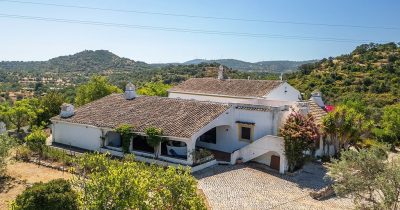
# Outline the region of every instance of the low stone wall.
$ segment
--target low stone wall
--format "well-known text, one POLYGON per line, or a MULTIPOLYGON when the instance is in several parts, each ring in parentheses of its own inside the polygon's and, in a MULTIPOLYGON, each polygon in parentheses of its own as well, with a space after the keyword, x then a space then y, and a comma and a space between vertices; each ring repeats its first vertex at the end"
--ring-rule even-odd
POLYGON ((54 163, 46 161, 47 160, 40 160, 37 158, 30 158, 26 161, 29 162, 42 166, 56 170, 64 172, 66 172, 70 173, 71 171, 71 167, 66 166, 62 166, 56 165, 54 163))

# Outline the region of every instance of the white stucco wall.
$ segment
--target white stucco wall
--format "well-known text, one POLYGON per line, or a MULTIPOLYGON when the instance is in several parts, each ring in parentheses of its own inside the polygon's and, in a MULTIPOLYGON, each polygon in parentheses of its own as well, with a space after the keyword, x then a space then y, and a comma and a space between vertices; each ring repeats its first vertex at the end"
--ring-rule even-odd
POLYGON ((193 141, 197 140, 196 143, 198 146, 230 153, 245 146, 249 144, 249 142, 239 140, 239 126, 237 121, 255 123, 254 125, 253 140, 256 140, 264 136, 269 135, 277 135, 277 130, 278 132, 281 116, 287 111, 276 111, 273 115, 273 112, 257 111, 252 111, 240 109, 231 108, 223 115, 218 118, 202 129, 195 135, 192 137, 193 141), (202 142, 196 139, 201 135, 206 132, 216 126, 217 138, 216 144, 202 142))
POLYGON ((325 147, 324 149, 323 137, 320 137, 319 143, 319 147, 320 148, 316 149, 315 154, 316 157, 326 155, 333 156, 335 153, 335 149, 334 145, 325 145, 325 147), (329 150, 329 155, 328 153, 329 150))
POLYGON ((53 137, 53 141, 59 143, 73 146, 89 150, 98 151, 100 147, 101 141, 100 136, 101 138, 102 134, 101 129, 96 127, 76 124, 67 123, 63 122, 53 122, 52 127, 53 137))
POLYGON ((286 82, 273 90, 268 94, 264 97, 268 100, 288 101, 299 101, 299 97, 301 97, 301 93, 296 89, 292 86, 286 82))

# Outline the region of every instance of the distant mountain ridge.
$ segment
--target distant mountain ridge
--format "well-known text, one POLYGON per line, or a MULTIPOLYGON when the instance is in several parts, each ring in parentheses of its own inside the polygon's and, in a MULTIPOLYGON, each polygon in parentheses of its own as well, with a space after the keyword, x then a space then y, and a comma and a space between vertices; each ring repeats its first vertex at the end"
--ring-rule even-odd
POLYGON ((268 61, 262 61, 253 63, 234 59, 220 59, 214 60, 198 59, 194 59, 185 62, 182 64, 191 65, 189 64, 212 63, 219 63, 223 65, 236 70, 247 71, 263 71, 279 73, 283 72, 283 73, 296 71, 298 67, 304 64, 308 63, 312 63, 317 60, 301 61, 290 61, 286 60, 268 61))
POLYGON ((254 63, 233 59, 224 59, 212 60, 196 59, 181 63, 172 63, 150 64, 143 62, 135 61, 131 59, 120 57, 107 50, 86 50, 75 54, 56 57, 46 61, 4 61, 0 62, 0 71, 44 71, 67 72, 74 71, 99 72, 109 70, 119 70, 126 71, 146 69, 152 69, 172 65, 195 65, 203 63, 218 63, 233 69, 233 70, 246 71, 258 71, 279 73, 284 72, 292 72, 297 70, 297 67, 303 64, 314 62, 312 61, 263 61, 254 63))
POLYGON ((11 71, 51 71, 62 72, 77 71, 98 72, 112 69, 115 70, 127 70, 127 71, 139 68, 150 68, 150 66, 143 62, 139 62, 126 58, 120 57, 107 50, 87 50, 71 55, 61 56, 50 59, 47 61, 4 61, 0 62, 0 70, 11 71))

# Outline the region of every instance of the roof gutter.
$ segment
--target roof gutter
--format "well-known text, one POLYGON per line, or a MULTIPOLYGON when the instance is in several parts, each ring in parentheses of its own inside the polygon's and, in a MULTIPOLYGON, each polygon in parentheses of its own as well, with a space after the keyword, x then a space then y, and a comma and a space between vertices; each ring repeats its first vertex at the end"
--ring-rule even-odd
POLYGON ((200 93, 191 92, 177 91, 168 91, 168 93, 180 93, 185 94, 200 95, 211 96, 215 96, 229 98, 247 99, 263 99, 263 97, 245 96, 238 96, 226 95, 216 94, 200 93))
MULTIPOLYGON (((101 129, 105 129, 110 131, 115 130, 115 129, 108 127, 100 127, 92 125, 79 123, 75 123, 61 120, 54 120, 54 119, 50 121, 54 124, 55 123, 62 123, 74 125, 83 126, 94 128, 101 129)), ((163 138, 167 138, 179 140, 190 140, 190 138, 186 137, 168 136, 162 136, 163 138)), ((134 132, 132 133, 139 134, 142 136, 147 136, 147 134, 143 132, 134 132)))

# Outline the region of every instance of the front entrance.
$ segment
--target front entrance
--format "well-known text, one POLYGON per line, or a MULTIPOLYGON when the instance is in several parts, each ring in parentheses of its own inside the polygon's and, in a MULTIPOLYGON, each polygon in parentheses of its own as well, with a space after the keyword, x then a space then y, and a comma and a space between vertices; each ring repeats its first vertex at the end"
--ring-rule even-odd
POLYGON ((271 168, 279 171, 280 165, 280 157, 275 155, 272 155, 271 158, 270 166, 271 168))

